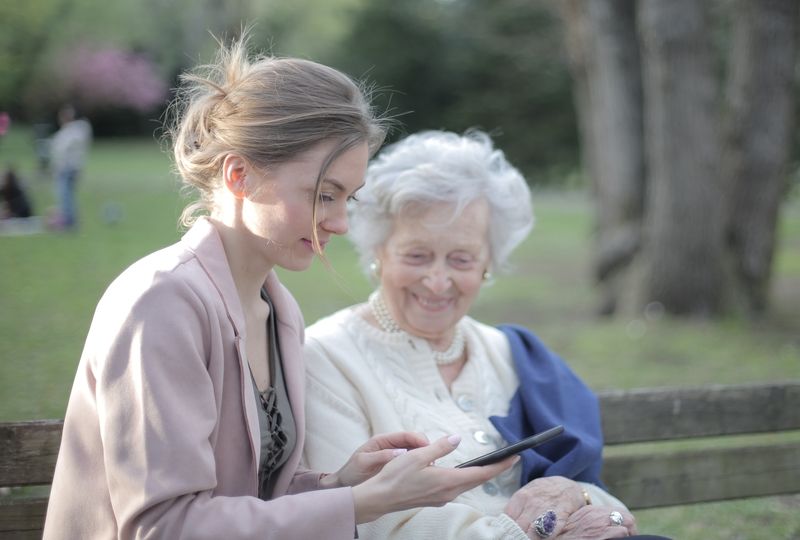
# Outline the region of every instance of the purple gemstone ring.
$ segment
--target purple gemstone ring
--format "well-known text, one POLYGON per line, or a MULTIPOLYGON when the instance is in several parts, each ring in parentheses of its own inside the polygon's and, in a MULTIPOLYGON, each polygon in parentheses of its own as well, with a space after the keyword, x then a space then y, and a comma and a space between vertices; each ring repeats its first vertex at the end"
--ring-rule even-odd
POLYGON ((547 538, 554 532, 557 520, 557 516, 554 510, 548 510, 532 521, 535 532, 542 538, 547 538))

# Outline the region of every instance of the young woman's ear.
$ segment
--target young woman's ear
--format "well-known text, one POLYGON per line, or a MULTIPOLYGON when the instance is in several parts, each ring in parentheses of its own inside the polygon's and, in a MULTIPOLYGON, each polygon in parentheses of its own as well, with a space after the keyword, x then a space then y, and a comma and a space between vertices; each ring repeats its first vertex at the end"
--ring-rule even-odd
POLYGON ((239 156, 232 154, 228 154, 224 159, 222 168, 223 174, 223 180, 226 187, 236 198, 244 198, 246 193, 246 163, 244 159, 239 156))

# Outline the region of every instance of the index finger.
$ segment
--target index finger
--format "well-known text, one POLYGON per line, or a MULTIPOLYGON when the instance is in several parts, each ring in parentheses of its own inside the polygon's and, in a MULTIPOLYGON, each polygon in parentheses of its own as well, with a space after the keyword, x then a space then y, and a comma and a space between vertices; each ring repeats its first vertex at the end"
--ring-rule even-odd
POLYGON ((468 490, 485 483, 513 466, 521 458, 518 456, 512 456, 502 461, 489 465, 464 468, 438 468, 439 474, 444 475, 442 480, 460 492, 468 490))
POLYGON ((371 451, 400 448, 405 449, 413 449, 422 447, 428 445, 428 440, 422 434, 410 432, 394 432, 392 433, 382 434, 374 436, 362 446, 362 450, 371 451))
MULTIPOLYGON (((459 445, 461 438, 457 434, 449 437, 443 437, 426 447, 409 452, 408 459, 416 459, 425 464, 433 463, 437 459, 442 457, 452 452, 459 445)), ((519 458, 519 456, 512 456, 502 461, 489 465, 455 469, 452 470, 461 473, 469 473, 459 475, 468 482, 476 480, 480 483, 494 477, 511 467, 519 458)))

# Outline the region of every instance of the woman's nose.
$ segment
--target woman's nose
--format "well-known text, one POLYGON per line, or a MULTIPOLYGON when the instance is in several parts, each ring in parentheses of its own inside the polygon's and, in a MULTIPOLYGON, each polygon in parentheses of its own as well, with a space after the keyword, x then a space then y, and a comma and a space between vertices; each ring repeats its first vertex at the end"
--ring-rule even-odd
POLYGON ((349 228, 347 214, 346 212, 332 211, 328 210, 320 223, 321 228, 330 233, 340 235, 345 235, 348 231, 349 228))
POLYGON ((427 272, 423 279, 423 284, 435 294, 441 294, 449 290, 452 281, 447 270, 443 265, 435 264, 427 272))

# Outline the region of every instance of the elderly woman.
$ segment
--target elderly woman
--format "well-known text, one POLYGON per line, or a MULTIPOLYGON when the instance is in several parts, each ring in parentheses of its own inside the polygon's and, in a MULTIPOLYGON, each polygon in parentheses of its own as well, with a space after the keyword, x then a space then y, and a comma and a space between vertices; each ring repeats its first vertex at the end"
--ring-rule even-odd
POLYGON ((360 538, 456 539, 613 538, 637 534, 634 519, 622 503, 604 490, 600 478, 602 438, 596 398, 566 365, 529 332, 519 327, 490 328, 467 315, 482 286, 504 268, 508 256, 532 229, 533 218, 530 192, 523 178, 484 133, 473 131, 463 136, 445 132, 427 132, 410 136, 383 151, 368 169, 366 186, 360 190, 349 232, 365 267, 379 283, 367 303, 347 308, 307 328, 305 350, 309 370, 305 459, 311 467, 326 469, 344 461, 363 439, 379 433, 406 430, 422 432, 430 439, 455 431, 464 440, 457 450, 436 463, 446 468, 562 423, 566 431, 550 443, 524 452, 521 462, 507 472, 439 508, 416 509, 387 515, 359 527, 360 538))

